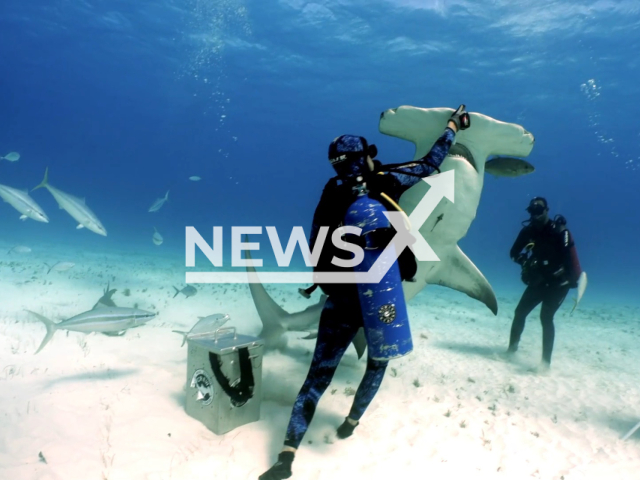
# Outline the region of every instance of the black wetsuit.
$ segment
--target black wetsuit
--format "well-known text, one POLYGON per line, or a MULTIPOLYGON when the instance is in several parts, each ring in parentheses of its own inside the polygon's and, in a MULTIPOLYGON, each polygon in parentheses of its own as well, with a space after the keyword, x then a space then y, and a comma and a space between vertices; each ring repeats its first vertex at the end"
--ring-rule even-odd
POLYGON ((555 335, 554 316, 564 300, 569 290, 577 286, 577 281, 580 271, 572 251, 575 247, 570 232, 564 225, 549 220, 542 226, 527 225, 521 230, 510 252, 511 259, 519 263, 520 254, 529 243, 535 244, 531 251, 531 259, 537 262, 533 267, 529 261, 523 264, 523 279, 528 285, 516 308, 511 329, 509 351, 516 351, 525 326, 526 316, 542 302, 540 317, 543 333, 542 360, 550 365, 555 335))

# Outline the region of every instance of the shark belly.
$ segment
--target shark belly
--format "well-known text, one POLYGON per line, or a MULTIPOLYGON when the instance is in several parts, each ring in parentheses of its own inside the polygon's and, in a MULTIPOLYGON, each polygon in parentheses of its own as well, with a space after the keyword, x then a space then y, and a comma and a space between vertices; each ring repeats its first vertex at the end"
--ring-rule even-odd
POLYGON ((18 212, 31 218, 33 218, 28 204, 26 203, 11 191, 7 191, 3 189, 0 189, 0 197, 7 203, 17 210, 18 212))
POLYGON ((98 333, 111 332, 118 332, 129 329, 134 326, 134 322, 131 320, 119 320, 113 321, 88 321, 70 324, 65 324, 64 322, 58 325, 57 329, 63 329, 76 332, 85 333, 100 332, 98 333))
POLYGON ((97 226, 101 226, 101 224, 95 215, 84 202, 55 188, 48 185, 47 187, 54 197, 59 205, 60 208, 65 210, 68 214, 78 222, 78 224, 97 234, 104 235, 97 226))

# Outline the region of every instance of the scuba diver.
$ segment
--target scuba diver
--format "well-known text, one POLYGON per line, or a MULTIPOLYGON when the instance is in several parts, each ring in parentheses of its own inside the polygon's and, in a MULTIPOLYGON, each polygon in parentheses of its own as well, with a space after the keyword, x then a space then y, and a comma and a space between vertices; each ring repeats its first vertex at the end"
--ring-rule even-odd
POLYGON ((576 287, 581 271, 580 265, 572 236, 566 225, 566 219, 561 215, 557 215, 552 221, 548 215, 549 210, 547 200, 541 197, 534 197, 526 209, 530 216, 528 222, 520 232, 511 249, 510 254, 511 259, 522 266, 521 279, 527 286, 516 308, 511 330, 508 353, 515 353, 524 330, 526 318, 536 306, 542 303, 540 315, 543 335, 542 344, 542 360, 540 370, 549 370, 555 335, 554 315, 562 304, 569 290, 576 287))
MULTIPOLYGON (((342 135, 333 140, 329 147, 328 158, 337 174, 327 182, 315 211, 310 236, 310 248, 313 249, 321 226, 329 226, 329 232, 326 238, 330 238, 334 230, 343 224, 348 209, 356 199, 358 187, 365 184, 370 198, 375 198, 387 208, 398 210, 397 202, 404 191, 438 170, 454 141, 456 132, 470 127, 470 117, 462 104, 451 116, 443 133, 424 157, 418 160, 401 164, 385 165, 375 159, 378 150, 363 137, 351 135, 342 135)), ((315 349, 308 374, 294 403, 282 450, 276 463, 258 478, 262 480, 281 480, 291 477, 294 456, 313 417, 320 398, 328 387, 344 353, 364 323, 357 283, 347 284, 315 284, 301 294, 308 296, 318 285, 328 297, 321 313, 315 349)), ((388 361, 373 359, 369 348, 365 374, 356 392, 350 412, 337 430, 337 437, 343 439, 350 436, 381 385, 388 361)), ((353 267, 338 267, 331 261, 334 255, 350 261, 351 255, 330 243, 322 248, 314 272, 353 271, 353 267)), ((405 248, 397 260, 402 279, 409 280, 417 273, 417 263, 410 248, 405 248)), ((387 233, 379 235, 373 241, 379 244, 374 248, 383 248, 395 234, 390 227, 387 233)))

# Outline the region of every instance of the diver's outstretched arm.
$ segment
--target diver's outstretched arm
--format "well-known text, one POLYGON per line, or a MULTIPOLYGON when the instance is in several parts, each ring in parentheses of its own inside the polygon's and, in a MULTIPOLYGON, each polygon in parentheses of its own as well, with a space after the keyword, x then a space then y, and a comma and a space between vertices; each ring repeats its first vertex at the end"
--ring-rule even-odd
POLYGON ((437 170, 438 172, 440 166, 447 155, 458 131, 466 129, 470 127, 470 117, 463 104, 455 111, 451 116, 443 133, 434 144, 430 151, 422 158, 414 162, 409 162, 406 167, 389 165, 388 167, 391 173, 395 175, 398 180, 405 188, 409 188, 419 182, 421 178, 429 176, 437 170))

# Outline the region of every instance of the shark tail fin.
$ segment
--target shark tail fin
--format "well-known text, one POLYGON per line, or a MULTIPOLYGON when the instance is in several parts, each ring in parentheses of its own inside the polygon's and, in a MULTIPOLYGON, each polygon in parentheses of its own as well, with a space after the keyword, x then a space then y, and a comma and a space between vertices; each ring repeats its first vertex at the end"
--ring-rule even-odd
POLYGON ((168 189, 165 195, 165 201, 168 201, 169 193, 170 189, 169 191, 168 189))
POLYGON ((33 191, 40 188, 49 186, 48 185, 48 166, 45 171, 44 178, 40 184, 31 190, 33 191))
POLYGON ((25 310, 34 315, 38 319, 43 322, 46 328, 46 334, 44 338, 39 347, 34 354, 39 353, 50 340, 53 336, 56 330, 56 324, 49 319, 30 310, 25 310))
POLYGON ((177 330, 172 330, 172 332, 174 332, 183 335, 183 341, 181 345, 181 348, 186 343, 187 337, 188 332, 181 331, 177 330))
POLYGON ((176 292, 173 298, 174 298, 180 293, 180 289, 179 291, 174 285, 173 289, 174 288, 175 291, 176 289, 176 292))

